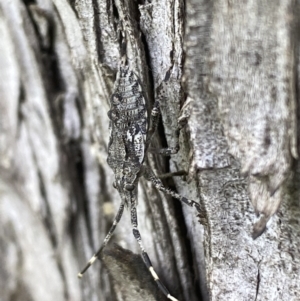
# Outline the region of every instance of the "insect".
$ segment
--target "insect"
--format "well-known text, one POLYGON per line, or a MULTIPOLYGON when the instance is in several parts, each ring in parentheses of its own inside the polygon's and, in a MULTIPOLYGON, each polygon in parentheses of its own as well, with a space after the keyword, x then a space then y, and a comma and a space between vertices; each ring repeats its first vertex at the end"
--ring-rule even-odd
MULTIPOLYGON (((135 238, 140 247, 143 260, 157 284, 159 288, 167 298, 174 301, 179 301, 171 295, 168 290, 160 280, 153 267, 149 257, 143 245, 140 233, 138 228, 137 211, 137 186, 139 178, 142 176, 151 181, 157 189, 200 211, 199 204, 180 195, 168 188, 164 187, 161 181, 145 163, 146 159, 145 157, 153 135, 157 127, 160 115, 159 102, 156 101, 152 110, 149 123, 148 120, 145 98, 143 94, 142 87, 137 76, 126 64, 126 58, 123 58, 118 71, 113 93, 110 100, 110 109, 107 114, 110 120, 110 138, 108 148, 108 155, 107 162, 112 169, 115 175, 115 180, 113 185, 119 192, 121 199, 121 203, 112 225, 100 248, 93 256, 82 271, 77 275, 80 279, 88 268, 99 258, 101 253, 109 241, 116 227, 122 216, 125 206, 130 209, 131 217, 132 231, 135 238)), ((159 151, 159 153, 167 155, 177 152, 178 148, 170 148, 159 151)))

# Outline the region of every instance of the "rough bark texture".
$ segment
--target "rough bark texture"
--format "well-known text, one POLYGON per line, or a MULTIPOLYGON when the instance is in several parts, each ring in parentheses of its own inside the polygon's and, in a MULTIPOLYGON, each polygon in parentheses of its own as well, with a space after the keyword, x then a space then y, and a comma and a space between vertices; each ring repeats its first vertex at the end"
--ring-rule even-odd
POLYGON ((299 90, 299 37, 299 1, 226 1, 172 0, 144 2, 129 0, 72 0, 1 1, 0 5, 0 283, 1 301, 120 300, 167 300, 160 293, 140 258, 125 248, 139 255, 139 249, 131 230, 129 215, 126 211, 112 240, 121 246, 110 243, 101 260, 93 265, 79 282, 77 274, 101 243, 110 226, 121 199, 112 185, 114 177, 106 162, 107 153, 109 100, 122 50, 126 51, 129 65, 140 78, 150 110, 156 98, 161 101, 162 121, 152 147, 174 146, 177 121, 183 128, 179 136, 180 152, 169 159, 149 154, 149 162, 156 174, 181 170, 188 171, 187 179, 175 177, 165 183, 184 195, 200 203, 203 209, 201 215, 158 192, 144 179, 140 180, 138 214, 140 231, 147 251, 160 277, 175 297, 182 301, 217 300, 300 300, 300 166, 298 162, 297 137, 299 90), (127 48, 120 49, 125 39, 127 48))

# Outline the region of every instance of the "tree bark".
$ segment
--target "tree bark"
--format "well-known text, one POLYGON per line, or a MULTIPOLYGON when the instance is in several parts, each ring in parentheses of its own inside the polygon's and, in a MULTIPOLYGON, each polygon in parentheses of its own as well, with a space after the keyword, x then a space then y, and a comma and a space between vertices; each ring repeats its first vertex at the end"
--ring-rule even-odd
POLYGON ((107 1, 103 0, 69 1, 62 0, 6 1, 0 3, 0 242, 0 300, 8 301, 87 300, 165 300, 139 256, 140 250, 132 234, 129 215, 126 211, 101 259, 88 270, 81 281, 77 279, 77 274, 101 244, 110 227, 120 203, 120 197, 112 185, 115 177, 106 162, 109 136, 107 114, 114 82, 122 53, 126 52, 128 65, 140 79, 147 102, 149 115, 155 99, 160 101, 162 121, 152 143, 153 148, 175 146, 178 121, 182 128, 179 138, 180 151, 169 159, 148 152, 148 163, 157 175, 184 169, 188 176, 165 179, 164 184, 200 204, 201 213, 157 191, 151 183, 141 177, 138 196, 138 215, 139 227, 145 247, 160 278, 174 296, 181 301, 213 300, 298 300, 300 295, 300 205, 300 167, 298 161, 297 139, 299 88, 299 1, 223 1, 174 0, 143 2, 128 0, 107 1))

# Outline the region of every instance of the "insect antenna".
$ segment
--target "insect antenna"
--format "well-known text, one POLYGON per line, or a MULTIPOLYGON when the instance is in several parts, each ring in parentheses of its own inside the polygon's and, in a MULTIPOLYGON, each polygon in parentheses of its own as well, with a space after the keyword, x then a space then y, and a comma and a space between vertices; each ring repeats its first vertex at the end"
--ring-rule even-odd
POLYGON ((146 266, 150 272, 153 278, 164 295, 170 300, 175 301, 179 301, 174 297, 173 297, 165 286, 161 281, 158 276, 153 267, 150 259, 143 245, 141 236, 138 228, 137 213, 136 206, 137 202, 135 198, 133 193, 130 193, 131 197, 130 199, 130 203, 131 209, 130 207, 131 215, 131 221, 133 234, 140 247, 142 254, 141 253, 144 262, 146 266))
POLYGON ((78 278, 82 278, 83 275, 92 264, 98 259, 99 259, 101 253, 108 243, 115 229, 123 214, 124 208, 124 201, 122 201, 119 208, 117 213, 115 217, 112 225, 103 242, 103 243, 99 249, 93 256, 89 261, 82 271, 79 273, 78 274, 78 278))

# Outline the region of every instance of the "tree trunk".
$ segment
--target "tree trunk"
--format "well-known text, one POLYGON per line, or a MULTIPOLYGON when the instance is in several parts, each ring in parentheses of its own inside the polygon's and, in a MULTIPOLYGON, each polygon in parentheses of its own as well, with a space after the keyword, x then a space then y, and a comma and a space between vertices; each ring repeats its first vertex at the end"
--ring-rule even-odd
POLYGON ((1 0, 0 5, 0 242, 0 301, 165 300, 142 261, 139 247, 132 234, 129 211, 125 211, 112 239, 99 261, 94 263, 80 281, 76 275, 100 246, 111 225, 120 203, 120 196, 113 186, 114 176, 106 161, 109 137, 107 112, 110 106, 110 98, 122 54, 126 53, 128 65, 139 78, 146 98, 149 115, 155 99, 160 101, 162 119, 152 144, 154 149, 176 145, 176 129, 180 124, 179 153, 168 158, 149 152, 147 161, 156 175, 184 170, 188 176, 166 178, 164 184, 200 204, 201 213, 157 191, 150 182, 141 177, 138 195, 138 215, 139 227, 145 247, 159 276, 174 297, 182 301, 213 300, 298 300, 300 296, 300 184, 300 167, 298 162, 297 137, 299 75, 299 1, 227 1, 176 0, 140 2, 129 0, 106 1, 102 0, 70 1, 61 0, 11 1, 1 0))

